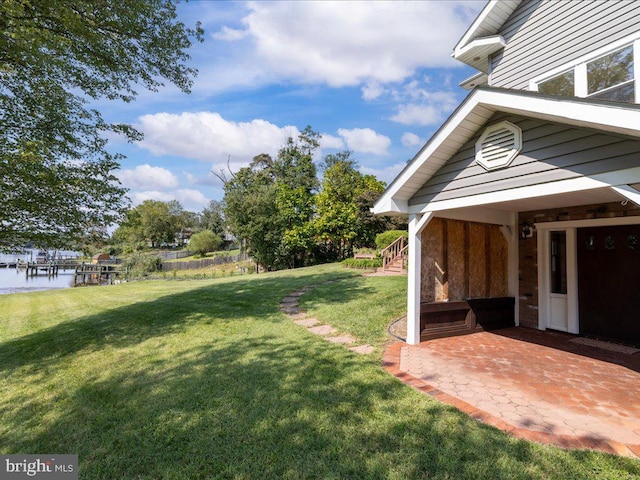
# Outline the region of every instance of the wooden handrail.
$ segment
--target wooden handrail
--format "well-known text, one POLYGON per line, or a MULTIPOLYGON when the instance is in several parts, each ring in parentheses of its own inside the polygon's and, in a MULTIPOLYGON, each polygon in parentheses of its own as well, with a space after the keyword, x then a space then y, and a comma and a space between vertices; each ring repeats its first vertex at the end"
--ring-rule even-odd
POLYGON ((388 264, 392 262, 397 258, 405 254, 405 253, 408 248, 407 240, 404 236, 400 236, 400 237, 387 247, 381 251, 381 255, 383 262, 383 268, 385 268, 388 264))

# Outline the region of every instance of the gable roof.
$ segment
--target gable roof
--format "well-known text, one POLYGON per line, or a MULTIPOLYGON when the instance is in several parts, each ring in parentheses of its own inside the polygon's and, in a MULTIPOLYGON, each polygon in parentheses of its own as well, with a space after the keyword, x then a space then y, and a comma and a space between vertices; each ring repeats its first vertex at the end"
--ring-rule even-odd
POLYGON ((488 74, 489 61, 488 56, 506 46, 503 37, 497 34, 501 27, 521 2, 521 0, 490 0, 454 48, 452 55, 454 58, 488 74))
POLYGON ((590 128, 611 133, 640 137, 640 105, 602 101, 573 97, 560 97, 546 95, 534 92, 482 86, 475 88, 400 173, 388 187, 371 210, 376 214, 408 213, 408 200, 471 138, 484 126, 495 112, 504 112, 579 127, 590 128))

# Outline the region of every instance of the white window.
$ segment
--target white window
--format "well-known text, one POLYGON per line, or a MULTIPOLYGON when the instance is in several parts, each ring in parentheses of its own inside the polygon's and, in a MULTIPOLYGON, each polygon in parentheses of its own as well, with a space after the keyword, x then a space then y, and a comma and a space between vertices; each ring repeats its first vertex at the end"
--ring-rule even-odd
POLYGON ((640 103, 640 87, 637 83, 640 76, 640 39, 627 38, 610 46, 583 57, 569 64, 554 70, 533 80, 530 84, 531 89, 550 95, 586 97, 597 99, 621 102, 640 103))

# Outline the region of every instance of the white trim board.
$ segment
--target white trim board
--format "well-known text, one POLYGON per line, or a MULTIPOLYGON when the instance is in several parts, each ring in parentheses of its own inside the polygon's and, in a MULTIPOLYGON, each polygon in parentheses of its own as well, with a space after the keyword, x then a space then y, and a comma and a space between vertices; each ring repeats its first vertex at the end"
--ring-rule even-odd
POLYGON ((640 224, 640 216, 629 216, 625 217, 617 217, 592 219, 565 221, 533 223, 537 231, 555 230, 563 230, 567 228, 579 228, 603 226, 608 226, 629 225, 640 224))
MULTIPOLYGON (((403 211, 405 204, 451 157, 460 148, 497 112, 504 112, 563 124, 581 128, 590 128, 605 132, 621 134, 640 138, 640 109, 638 105, 601 102, 585 99, 551 97, 531 92, 506 90, 489 87, 477 87, 422 148, 414 158, 394 180, 371 210, 376 214, 395 213, 415 213, 423 209, 410 208, 403 211)), ((607 186, 638 182, 639 180, 619 178, 607 182, 607 186)), ((456 208, 465 205, 447 204, 438 208, 438 210, 456 208)), ((484 200, 470 204, 477 205, 496 202, 484 200)))
POLYGON ((409 206, 409 213, 418 213, 422 211, 437 211, 456 209, 474 206, 491 205, 514 200, 521 200, 529 198, 543 197, 552 195, 613 186, 623 184, 640 182, 640 167, 633 168, 587 177, 580 177, 572 179, 553 182, 542 185, 535 185, 453 199, 434 202, 419 205, 409 206))

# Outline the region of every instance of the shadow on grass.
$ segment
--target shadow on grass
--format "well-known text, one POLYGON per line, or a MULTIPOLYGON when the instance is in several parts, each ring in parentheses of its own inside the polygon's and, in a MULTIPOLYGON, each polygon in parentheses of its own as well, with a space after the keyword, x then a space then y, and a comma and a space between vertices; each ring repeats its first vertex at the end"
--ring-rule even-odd
POLYGON ((143 370, 115 373, 104 380, 83 384, 64 401, 64 410, 55 412, 58 417, 30 439, 4 438, 6 451, 67 452, 79 453, 81 478, 190 479, 219 478, 482 478, 589 478, 598 469, 598 478, 605 478, 609 467, 640 474, 639 465, 627 459, 609 458, 585 452, 571 454, 518 441, 474 421, 452 409, 420 396, 353 354, 312 341, 293 344, 272 335, 229 344, 214 340, 211 345, 188 350, 153 373, 143 370))
POLYGON ((347 278, 344 274, 333 272, 302 276, 295 278, 282 276, 240 277, 231 280, 160 297, 150 301, 143 301, 117 308, 102 311, 98 314, 77 318, 0 344, 0 371, 6 371, 22 366, 31 366, 35 368, 84 350, 98 350, 107 346, 126 347, 140 343, 150 338, 183 331, 191 324, 201 322, 235 321, 250 318, 272 321, 281 319, 277 316, 279 301, 287 294, 294 290, 308 285, 312 286, 335 280, 347 278))
MULTIPOLYGON (((12 396, 17 405, 0 405, 0 442, 4 453, 78 453, 80 460, 80 478, 93 479, 320 478, 410 478, 469 479, 625 478, 640 474, 640 464, 631 460, 586 452, 565 452, 516 440, 411 390, 364 358, 278 322, 277 304, 283 296, 299 287, 335 279, 335 273, 294 279, 268 278, 217 284, 118 309, 93 317, 87 317, 1 345, 0 358, 5 372, 16 365, 44 369, 46 364, 59 360, 79 361, 71 356, 77 352, 104 347, 135 346, 146 339, 186 329, 191 322, 212 323, 209 333, 222 331, 215 324, 253 318, 252 325, 265 321, 268 328, 207 339, 162 355, 153 351, 137 351, 130 361, 101 373, 57 386, 48 398, 27 398, 26 394, 12 396)), ((24 377, 35 384, 41 376, 24 377)), ((348 290, 351 281, 335 287, 348 290)))

